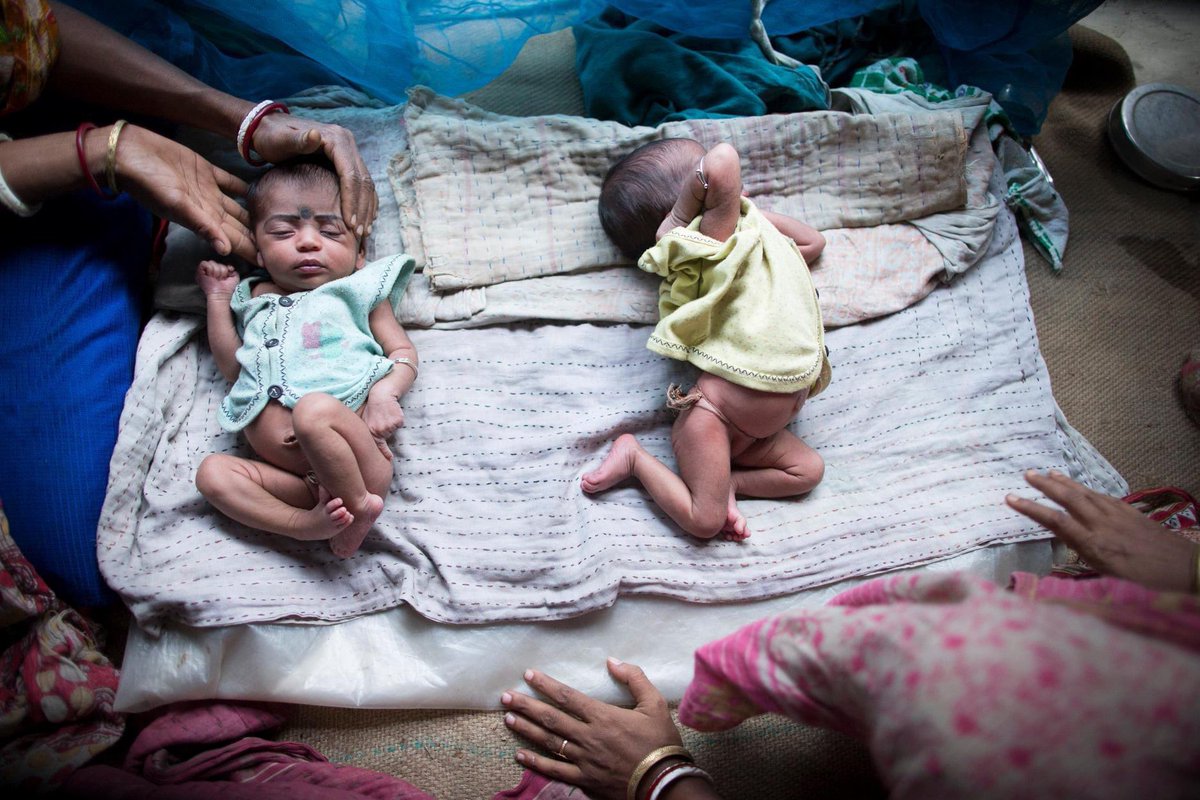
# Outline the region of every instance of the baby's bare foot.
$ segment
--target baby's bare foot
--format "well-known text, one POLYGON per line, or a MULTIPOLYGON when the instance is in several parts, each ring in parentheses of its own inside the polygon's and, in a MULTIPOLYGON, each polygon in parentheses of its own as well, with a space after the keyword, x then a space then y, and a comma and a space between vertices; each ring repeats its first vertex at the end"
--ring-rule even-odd
POLYGON ((331 498, 326 494, 314 508, 303 512, 297 511, 291 522, 295 537, 306 540, 318 540, 331 539, 353 523, 354 515, 345 507, 341 498, 331 498))
POLYGON ((367 494, 358 513, 352 515, 352 523, 330 539, 330 548, 335 555, 344 558, 351 556, 358 550, 374 523, 381 514, 384 507, 384 500, 376 494, 367 494))
POLYGON ((339 497, 328 499, 323 508, 324 512, 339 531, 351 524, 354 520, 354 516, 344 505, 343 500, 339 497))
POLYGON ((721 532, 726 540, 735 541, 743 541, 750 536, 747 520, 740 511, 736 503, 735 491, 731 487, 727 508, 727 518, 721 532))
POLYGON ((594 493, 603 491, 624 480, 633 474, 636 457, 644 450, 632 434, 622 434, 613 444, 602 463, 597 469, 583 475, 581 479, 581 487, 585 493, 594 493))

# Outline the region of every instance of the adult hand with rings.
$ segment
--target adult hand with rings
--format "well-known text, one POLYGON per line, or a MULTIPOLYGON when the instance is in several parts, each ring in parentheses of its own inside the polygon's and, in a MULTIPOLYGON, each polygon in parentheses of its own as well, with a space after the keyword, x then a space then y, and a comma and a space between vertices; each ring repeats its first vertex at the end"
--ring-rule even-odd
MULTIPOLYGON (((636 705, 626 709, 596 700, 538 671, 528 669, 523 678, 544 700, 516 691, 505 692, 500 699, 507 710, 504 721, 510 729, 554 758, 524 747, 516 753, 517 762, 552 779, 579 787, 595 800, 647 800, 654 782, 666 772, 690 761, 683 750, 681 735, 673 722, 666 701, 639 667, 611 658, 606 662, 611 676, 627 687, 636 705), (629 783, 639 770, 641 776, 633 787, 629 783), (670 753, 664 757, 654 757, 659 753, 670 753)), ((658 798, 675 800, 720 798, 706 780, 687 775, 681 780, 674 780, 658 798)))

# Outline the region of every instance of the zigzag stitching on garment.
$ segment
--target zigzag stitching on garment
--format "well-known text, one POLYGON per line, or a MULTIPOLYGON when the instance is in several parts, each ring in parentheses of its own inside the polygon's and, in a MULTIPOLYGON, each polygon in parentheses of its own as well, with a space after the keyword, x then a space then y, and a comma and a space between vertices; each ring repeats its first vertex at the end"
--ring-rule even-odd
POLYGON ((666 348, 687 354, 696 354, 729 372, 769 382, 780 383, 793 383, 807 380, 814 372, 819 370, 824 358, 818 357, 815 365, 799 375, 793 376, 775 376, 749 370, 729 364, 697 348, 682 345, 668 341, 652 333, 650 339, 657 344, 666 348))
MULTIPOLYGON (((261 348, 255 352, 255 372, 257 389, 245 407, 244 411, 235 417, 230 416, 223 402, 219 407, 220 412, 235 425, 241 426, 241 422, 253 409, 262 393, 262 352, 261 348)), ((244 290, 247 294, 251 291, 248 285, 239 285, 237 291, 244 290)), ((274 311, 273 307, 267 314, 268 319, 274 311)))

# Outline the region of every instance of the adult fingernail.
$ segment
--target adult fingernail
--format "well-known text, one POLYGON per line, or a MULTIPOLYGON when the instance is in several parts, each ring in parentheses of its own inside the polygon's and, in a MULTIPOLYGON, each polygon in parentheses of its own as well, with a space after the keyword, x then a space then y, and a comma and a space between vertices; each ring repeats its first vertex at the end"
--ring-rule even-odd
POLYGON ((502 693, 501 700, 502 704, 507 705, 511 703, 512 699, 512 695, 508 692, 502 693))
POLYGON ((356 228, 356 234, 360 239, 363 235, 364 231, 363 225, 358 225, 356 228))
POLYGON ((523 676, 524 680, 529 681, 534 677, 534 670, 529 669, 524 672, 523 676))
POLYGON ((504 720, 505 724, 510 726, 514 724, 516 719, 514 714, 510 713, 505 713, 504 720))
POLYGON ((611 665, 616 666, 620 666, 624 663, 622 661, 614 657, 609 656, 607 660, 611 665))
POLYGON ((515 757, 518 762, 524 764, 526 760, 526 755, 522 752, 518 752, 515 757))
MULTIPOLYGON (((351 226, 355 226, 357 223, 357 216, 356 214, 352 214, 350 221, 351 226)), ((361 233, 361 228, 360 231, 361 233)))
POLYGON ((1011 504, 1017 501, 1018 498, 1012 494, 1007 494, 1005 497, 1005 502, 1011 504))

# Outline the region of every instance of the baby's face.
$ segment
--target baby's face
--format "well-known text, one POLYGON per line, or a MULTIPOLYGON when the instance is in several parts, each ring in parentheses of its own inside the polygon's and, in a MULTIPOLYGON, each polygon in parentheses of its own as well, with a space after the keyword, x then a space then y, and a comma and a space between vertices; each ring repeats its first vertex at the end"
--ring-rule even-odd
POLYGON ((307 291, 351 274, 363 264, 364 256, 360 250, 358 239, 347 229, 342 218, 336 186, 299 187, 284 181, 269 187, 260 200, 261 217, 255 227, 254 235, 258 249, 258 262, 270 275, 274 283, 287 292, 307 291))

